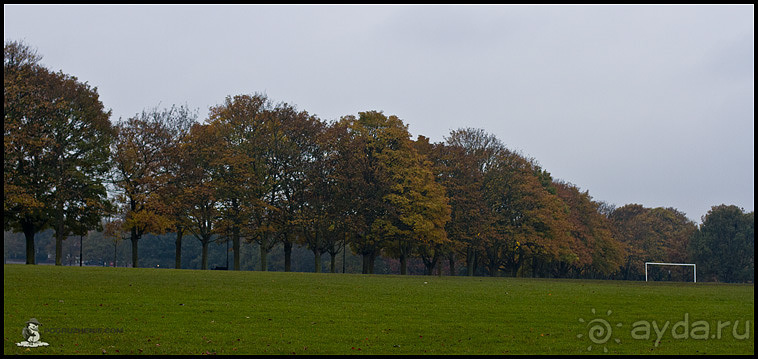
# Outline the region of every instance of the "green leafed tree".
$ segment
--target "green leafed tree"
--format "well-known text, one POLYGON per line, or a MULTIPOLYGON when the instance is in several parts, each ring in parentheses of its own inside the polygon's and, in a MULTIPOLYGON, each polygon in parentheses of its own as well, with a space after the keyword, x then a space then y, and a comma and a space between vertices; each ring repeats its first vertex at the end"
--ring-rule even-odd
MULTIPOLYGON (((55 264, 61 265, 62 242, 69 235, 97 227, 100 217, 108 211, 110 205, 103 182, 109 170, 110 144, 113 138, 113 131, 109 120, 110 112, 104 110, 96 89, 62 72, 54 73, 36 64, 40 57, 26 45, 16 42, 6 42, 4 63, 5 121, 5 203, 6 225, 11 223, 32 236, 26 240, 33 254, 33 233, 49 224, 55 231, 56 243, 55 264)), ((28 254, 27 263, 34 263, 28 254)))
POLYGON ((62 241, 73 232, 72 224, 76 225, 75 219, 79 213, 79 220, 90 219, 89 225, 95 227, 98 223, 98 213, 105 214, 104 210, 108 204, 106 190, 104 184, 105 176, 109 171, 110 146, 113 136, 111 125, 109 120, 110 112, 106 112, 98 98, 96 90, 62 73, 52 75, 48 95, 55 106, 43 119, 47 124, 47 131, 53 140, 52 146, 45 159, 53 171, 54 188, 51 194, 51 203, 53 207, 56 244, 55 264, 61 266, 62 241), (95 211, 90 215, 83 214, 88 210, 95 211))
POLYGON ((335 167, 336 153, 334 149, 330 128, 325 122, 316 121, 309 124, 303 123, 309 131, 311 138, 303 143, 309 144, 303 147, 302 179, 294 189, 292 197, 293 202, 296 206, 293 210, 293 216, 289 223, 297 229, 299 244, 304 245, 314 253, 314 264, 315 272, 321 272, 321 256, 328 252, 331 256, 330 270, 333 274, 336 270, 336 255, 344 245, 344 237, 339 230, 341 220, 340 209, 340 201, 337 195, 339 190, 335 176, 335 167))
POLYGON ((197 119, 197 114, 185 106, 173 106, 169 109, 163 110, 164 125, 169 139, 163 151, 164 155, 163 168, 160 172, 161 181, 165 184, 157 189, 156 194, 162 204, 163 212, 167 220, 171 222, 171 227, 175 234, 175 268, 180 270, 182 259, 182 241, 190 225, 187 212, 189 206, 188 201, 193 199, 187 192, 190 171, 186 170, 189 166, 187 162, 192 160, 185 145, 189 139, 190 129, 197 119))
POLYGON ((703 218, 703 222, 693 237, 689 247, 692 258, 697 265, 699 279, 726 282, 754 282, 754 212, 745 213, 741 208, 733 205, 713 206, 703 218))

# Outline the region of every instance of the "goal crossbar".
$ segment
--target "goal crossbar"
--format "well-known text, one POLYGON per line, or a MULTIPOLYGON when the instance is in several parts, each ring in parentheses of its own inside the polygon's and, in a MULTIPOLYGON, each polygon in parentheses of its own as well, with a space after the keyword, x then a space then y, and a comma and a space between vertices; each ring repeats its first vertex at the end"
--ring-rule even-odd
POLYGON ((648 265, 659 265, 680 266, 692 266, 693 268, 693 282, 697 283, 696 282, 696 264, 684 263, 672 263, 650 262, 645 262, 645 275, 646 283, 648 280, 648 265))

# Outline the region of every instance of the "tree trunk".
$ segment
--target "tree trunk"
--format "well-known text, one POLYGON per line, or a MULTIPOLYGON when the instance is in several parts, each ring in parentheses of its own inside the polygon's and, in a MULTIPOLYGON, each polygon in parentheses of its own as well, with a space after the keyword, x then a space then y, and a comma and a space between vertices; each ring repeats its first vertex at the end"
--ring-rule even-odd
POLYGON ((83 236, 85 235, 80 235, 80 251, 79 260, 80 267, 83 266, 83 236))
POLYGON ((240 249, 240 228, 237 224, 239 223, 239 217, 240 211, 238 202, 238 198, 232 198, 232 207, 235 214, 233 216, 235 225, 232 228, 232 248, 234 253, 233 260, 234 262, 233 264, 235 272, 240 270, 240 260, 241 256, 240 249))
POLYGON ((130 237, 132 245, 132 267, 137 268, 138 266, 138 245, 139 235, 138 237, 136 228, 132 228, 131 231, 131 235, 130 237))
POLYGON ((56 240, 55 266, 61 266, 62 264, 62 246, 63 238, 56 232, 55 236, 56 240))
POLYGON ((314 272, 316 273, 320 273, 321 271, 321 253, 317 250, 313 250, 314 256, 314 272))
POLYGON ((467 247, 467 275, 469 276, 473 276, 474 274, 476 258, 476 252, 473 248, 469 247, 468 249, 467 247))
POLYGON ((179 226, 177 226, 177 234, 175 244, 176 242, 175 261, 175 268, 177 269, 181 269, 181 246, 183 234, 183 229, 179 226))
POLYGON ((284 250, 284 257, 285 261, 284 268, 285 272, 290 272, 291 270, 291 261, 292 249, 293 245, 290 241, 285 239, 283 242, 284 250))
POLYGON ((330 253, 330 269, 331 273, 335 273, 336 269, 336 257, 335 255, 330 253))
POLYGON ((519 270, 523 261, 522 260, 520 256, 518 260, 514 260, 512 272, 512 277, 517 277, 519 270))
POLYGON ((426 267, 426 274, 429 275, 433 275, 434 271, 434 268, 437 267, 438 271, 441 266, 437 266, 438 258, 438 256, 435 252, 435 254, 426 267))
POLYGON ((368 274, 368 269, 369 255, 367 254, 363 254, 362 257, 362 266, 363 266, 362 270, 362 274, 368 274))
POLYGON ((400 274, 402 275, 406 275, 407 273, 407 263, 406 256, 403 254, 401 254, 399 259, 400 261, 400 274))
POLYGON ((493 277, 497 277, 498 273, 498 263, 496 259, 492 258, 489 259, 489 264, 487 267, 490 276, 493 277))
POLYGON ((240 268, 240 259, 241 255, 240 250, 240 241, 239 228, 235 227, 234 230, 232 241, 233 241, 234 261, 234 270, 239 272, 240 268))
POLYGON ((29 223, 22 223, 22 229, 25 236, 26 242, 26 264, 36 264, 35 251, 35 244, 34 240, 35 234, 35 229, 33 225, 29 223))
POLYGON ((202 246, 201 267, 202 271, 207 269, 208 255, 208 248, 209 240, 201 240, 202 246))
POLYGON ((518 274, 518 272, 524 264, 525 260, 524 261, 525 255, 524 250, 520 248, 519 247, 518 259, 519 260, 515 261, 515 273, 518 274))
POLYGON ((369 269, 369 274, 374 274, 374 265, 376 257, 376 253, 374 252, 372 252, 369 257, 369 264, 368 271, 369 269))
POLYGON ((455 268, 455 253, 453 252, 451 252, 448 259, 449 259, 449 274, 450 276, 454 276, 456 275, 455 268))
POLYGON ((259 249, 260 247, 260 259, 261 271, 267 271, 267 254, 268 250, 266 248, 264 244, 260 244, 259 249))
POLYGON ((59 204, 58 208, 58 212, 56 220, 55 238, 56 242, 55 263, 56 266, 62 266, 62 245, 65 235, 64 231, 64 227, 63 206, 59 204))
POLYGON ((433 273, 434 267, 435 267, 439 256, 439 252, 438 248, 434 250, 434 254, 431 258, 422 251, 421 254, 421 258, 425 267, 424 272, 425 275, 432 275, 433 273))

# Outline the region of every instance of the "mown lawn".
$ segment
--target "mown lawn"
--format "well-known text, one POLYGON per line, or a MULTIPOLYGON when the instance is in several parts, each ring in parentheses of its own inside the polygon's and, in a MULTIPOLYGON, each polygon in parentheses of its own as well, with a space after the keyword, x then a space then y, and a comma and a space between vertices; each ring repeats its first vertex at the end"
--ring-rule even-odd
POLYGON ((4 354, 437 354, 754 354, 754 286, 707 283, 648 283, 642 282, 505 278, 372 275, 310 273, 205 271, 190 270, 4 265, 4 354), (41 322, 41 340, 49 343, 49 347, 23 348, 14 344, 23 340, 21 331, 32 316, 41 322))

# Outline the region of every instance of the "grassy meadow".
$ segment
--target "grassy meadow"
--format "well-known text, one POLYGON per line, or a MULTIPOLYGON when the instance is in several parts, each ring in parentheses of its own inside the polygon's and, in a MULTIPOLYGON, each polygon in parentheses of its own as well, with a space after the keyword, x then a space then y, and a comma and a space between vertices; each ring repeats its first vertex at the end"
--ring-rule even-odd
POLYGON ((754 285, 682 283, 471 277, 375 275, 312 273, 208 271, 168 269, 4 265, 4 354, 441 354, 754 354, 754 285), (14 344, 23 340, 21 332, 30 318, 39 319, 41 340, 50 344, 46 347, 24 348, 14 344))

